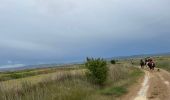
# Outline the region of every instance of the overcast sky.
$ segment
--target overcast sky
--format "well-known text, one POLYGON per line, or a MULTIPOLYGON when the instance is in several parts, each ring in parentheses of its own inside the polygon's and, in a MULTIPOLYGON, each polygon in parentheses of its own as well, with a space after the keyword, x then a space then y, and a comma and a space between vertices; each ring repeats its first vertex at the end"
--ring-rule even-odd
POLYGON ((67 62, 83 60, 88 56, 93 57, 106 57, 122 56, 138 54, 154 53, 169 52, 170 50, 170 0, 0 0, 0 63, 2 64, 9 63, 7 64, 16 63, 35 63, 63 62, 67 61, 67 62))

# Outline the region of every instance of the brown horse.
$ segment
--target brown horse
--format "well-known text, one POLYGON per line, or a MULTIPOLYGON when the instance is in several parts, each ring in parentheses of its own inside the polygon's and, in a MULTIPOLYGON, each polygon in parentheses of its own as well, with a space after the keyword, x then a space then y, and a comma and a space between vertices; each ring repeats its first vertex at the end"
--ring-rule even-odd
POLYGON ((155 66, 156 66, 155 63, 150 61, 150 63, 149 61, 147 65, 149 66, 150 70, 154 70, 155 66))

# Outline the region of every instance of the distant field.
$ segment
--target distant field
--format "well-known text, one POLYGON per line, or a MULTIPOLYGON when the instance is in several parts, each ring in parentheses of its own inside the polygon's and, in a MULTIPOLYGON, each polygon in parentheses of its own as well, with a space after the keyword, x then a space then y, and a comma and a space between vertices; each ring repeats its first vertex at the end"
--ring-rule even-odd
POLYGON ((114 65, 108 64, 109 69, 109 74, 108 79, 103 88, 101 88, 96 85, 92 84, 86 79, 85 74, 86 70, 83 66, 79 66, 71 68, 51 68, 43 69, 27 70, 15 72, 1 73, 1 76, 8 74, 8 75, 13 74, 23 73, 21 74, 30 73, 37 73, 35 74, 31 74, 25 77, 11 78, 12 79, 6 81, 0 82, 0 100, 113 100, 124 94, 128 92, 128 87, 137 81, 139 77, 143 75, 143 72, 129 63, 123 62, 118 62, 120 63, 114 65))
POLYGON ((42 68, 32 69, 22 70, 18 71, 14 71, 0 72, 0 81, 5 81, 15 79, 23 78, 27 77, 34 76, 42 74, 46 74, 50 73, 59 72, 65 70, 63 71, 67 71, 71 70, 76 69, 80 66, 82 65, 71 65, 68 67, 60 67, 56 66, 58 67, 48 68, 44 68, 40 69, 42 68))
MULTIPOLYGON (((170 56, 155 56, 157 57, 153 57, 155 64, 156 62, 156 67, 158 68, 162 68, 168 71, 170 71, 170 56)), ((140 66, 140 59, 145 59, 143 58, 135 58, 137 59, 132 59, 122 60, 122 63, 130 63, 136 66, 140 66)))
POLYGON ((155 57, 155 59, 157 67, 162 68, 168 71, 170 71, 170 56, 164 56, 160 57, 155 57))
MULTIPOLYGON (((139 68, 140 58, 135 58, 137 59, 130 59, 120 60, 115 63, 117 64, 112 64, 108 61, 107 65, 109 69, 109 73, 108 78, 104 85, 101 87, 90 82, 89 81, 85 75, 86 75, 87 69, 85 69, 85 65, 84 64, 80 65, 75 65, 67 67, 63 67, 36 69, 18 71, 10 72, 6 72, 0 73, 0 100, 113 100, 117 99, 128 92, 128 88, 137 82, 138 79, 144 75, 143 71, 139 68)), ((158 57, 153 57, 155 62, 156 62, 156 67, 164 69, 170 71, 170 56, 156 56, 158 57)))

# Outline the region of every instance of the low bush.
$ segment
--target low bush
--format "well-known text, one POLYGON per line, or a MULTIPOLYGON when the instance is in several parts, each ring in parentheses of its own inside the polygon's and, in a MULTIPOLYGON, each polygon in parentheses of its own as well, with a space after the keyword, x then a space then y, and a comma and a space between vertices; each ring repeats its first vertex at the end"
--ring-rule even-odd
POLYGON ((105 60, 99 58, 97 59, 91 58, 87 58, 87 60, 85 64, 85 65, 88 70, 87 74, 86 74, 88 79, 93 80, 91 81, 99 85, 103 85, 106 80, 107 80, 108 70, 107 64, 105 60))

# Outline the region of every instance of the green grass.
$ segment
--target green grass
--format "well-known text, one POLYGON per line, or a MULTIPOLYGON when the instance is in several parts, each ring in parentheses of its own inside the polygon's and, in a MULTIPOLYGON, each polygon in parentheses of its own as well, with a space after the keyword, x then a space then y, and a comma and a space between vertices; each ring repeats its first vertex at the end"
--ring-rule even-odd
POLYGON ((120 96, 126 93, 127 92, 127 88, 123 87, 118 87, 120 86, 117 87, 113 86, 113 87, 106 89, 100 92, 103 94, 110 95, 120 96))
MULTIPOLYGON (((112 81, 112 85, 108 87, 99 91, 103 94, 112 95, 116 95, 114 96, 118 97, 128 92, 128 87, 133 84, 136 83, 136 82, 140 76, 141 78, 141 76, 145 74, 139 69, 134 67, 130 67, 126 68, 125 66, 126 70, 125 68, 124 71, 128 71, 129 72, 124 72, 119 75, 119 76, 116 80, 112 81), (124 76, 123 74, 124 73, 124 76), (123 76, 120 76, 121 75, 123 76)), ((120 69, 119 72, 121 72, 120 69)), ((121 69, 122 71, 122 68, 121 69)))
POLYGON ((164 69, 168 71, 170 71, 170 56, 163 56, 161 57, 155 57, 154 59, 156 63, 156 67, 164 69))
MULTIPOLYGON (((93 84, 86 79, 85 74, 77 73, 76 71, 72 73, 63 73, 60 77, 60 78, 49 78, 44 78, 44 80, 36 84, 33 84, 29 81, 22 81, 21 83, 21 87, 15 87, 8 89, 8 85, 2 86, 4 85, 0 84, 0 100, 114 100, 119 97, 128 92, 128 87, 136 82, 141 75, 142 75, 142 71, 140 69, 136 68, 131 65, 124 63, 125 64, 121 64, 109 65, 109 75, 107 81, 103 87, 93 84)), ((12 76, 16 78, 18 76, 12 76)), ((31 72, 33 71, 28 71, 31 72)), ((15 74, 17 73, 12 73, 15 74)))
POLYGON ((170 71, 170 61, 160 61, 162 62, 157 62, 157 67, 166 69, 166 70, 170 71))
MULTIPOLYGON (((154 56, 156 57, 151 57, 153 58, 155 63, 156 63, 156 67, 159 68, 166 69, 164 70, 170 71, 170 56, 154 56)), ((123 60, 118 63, 124 64, 122 63, 126 63, 130 64, 132 62, 134 66, 140 66, 140 59, 141 59, 143 58, 140 58, 136 59, 130 59, 132 60, 129 59, 123 60)))
POLYGON ((52 73, 62 71, 67 71, 79 69, 78 66, 77 64, 77 66, 75 65, 77 67, 67 67, 59 68, 61 67, 57 68, 53 67, 55 68, 49 68, 39 69, 35 69, 23 70, 19 71, 5 72, 1 72, 0 75, 0 81, 5 81, 15 79, 23 78, 33 76, 44 74, 52 73))

